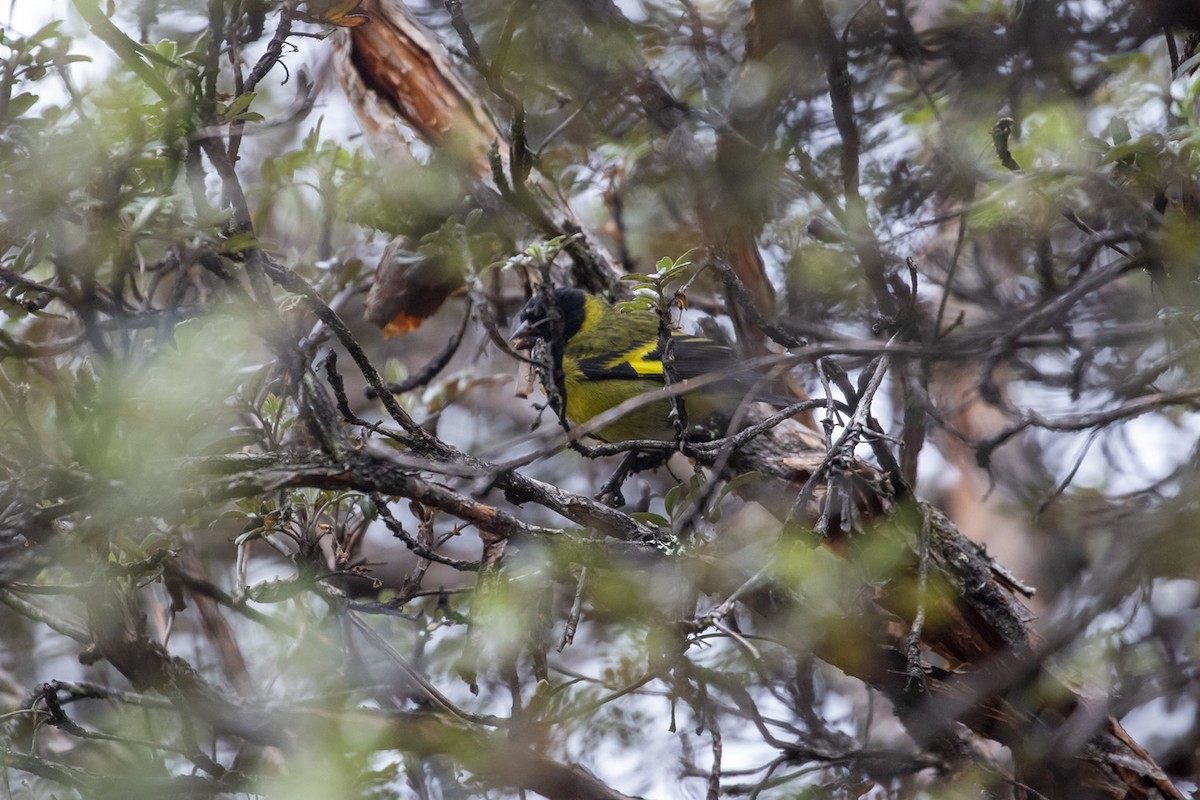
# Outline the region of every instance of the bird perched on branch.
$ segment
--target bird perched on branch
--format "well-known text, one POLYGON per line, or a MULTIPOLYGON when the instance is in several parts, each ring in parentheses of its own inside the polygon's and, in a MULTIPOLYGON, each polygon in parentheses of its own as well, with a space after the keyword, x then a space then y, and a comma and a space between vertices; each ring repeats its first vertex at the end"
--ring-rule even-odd
MULTIPOLYGON (((657 391, 662 398, 642 406, 593 433, 606 442, 641 440, 675 441, 671 399, 664 391, 666 380, 660 345, 660 319, 654 312, 642 310, 622 311, 598 297, 573 288, 559 288, 550 293, 550 299, 540 293, 531 298, 520 314, 520 323, 511 340, 518 349, 530 349, 539 341, 551 342, 555 334, 555 319, 561 321, 562 363, 566 418, 578 426, 627 400, 657 391)), ((753 375, 740 374, 731 348, 708 338, 671 330, 675 378, 680 382, 706 375, 721 376, 681 395, 689 424, 710 435, 723 436, 726 424, 753 388, 753 375)), ((548 395, 555 390, 547 385, 548 395)))

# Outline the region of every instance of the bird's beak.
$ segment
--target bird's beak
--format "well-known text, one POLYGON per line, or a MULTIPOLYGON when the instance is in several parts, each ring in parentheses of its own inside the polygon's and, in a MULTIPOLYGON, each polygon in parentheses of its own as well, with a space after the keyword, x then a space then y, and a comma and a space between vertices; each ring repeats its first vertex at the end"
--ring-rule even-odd
POLYGON ((537 331, 527 321, 523 321, 513 332, 510 338, 510 343, 516 350, 531 350, 538 339, 537 331))

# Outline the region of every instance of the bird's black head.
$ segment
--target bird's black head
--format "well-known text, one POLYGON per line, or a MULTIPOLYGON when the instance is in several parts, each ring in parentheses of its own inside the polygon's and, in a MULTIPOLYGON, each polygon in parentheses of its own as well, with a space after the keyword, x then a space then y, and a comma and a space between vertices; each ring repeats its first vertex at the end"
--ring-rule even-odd
POLYGON ((563 338, 569 339, 582 328, 585 319, 587 295, 581 290, 573 288, 559 288, 552 291, 549 299, 541 292, 536 294, 527 302, 520 315, 520 324, 511 337, 512 342, 518 349, 527 349, 539 340, 548 340, 552 333, 550 321, 552 304, 556 306, 563 322, 563 338))

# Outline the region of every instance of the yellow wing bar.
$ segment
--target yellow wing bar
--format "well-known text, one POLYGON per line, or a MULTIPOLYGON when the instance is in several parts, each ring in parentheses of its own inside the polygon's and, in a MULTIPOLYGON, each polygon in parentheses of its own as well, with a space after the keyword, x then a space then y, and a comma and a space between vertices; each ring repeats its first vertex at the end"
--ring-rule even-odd
MULTIPOLYGON (((662 380, 664 371, 657 340, 652 340, 619 354, 606 354, 578 359, 579 368, 585 377, 592 380, 613 379, 645 379, 662 380)), ((673 336, 676 368, 681 379, 729 368, 731 364, 731 353, 728 347, 706 338, 676 332, 673 336)))

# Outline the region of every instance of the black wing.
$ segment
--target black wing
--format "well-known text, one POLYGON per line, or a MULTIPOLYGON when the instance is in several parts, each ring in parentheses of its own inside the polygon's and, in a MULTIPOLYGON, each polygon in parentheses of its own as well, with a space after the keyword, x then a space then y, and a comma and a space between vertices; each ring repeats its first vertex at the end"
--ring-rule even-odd
MULTIPOLYGON (((657 339, 618 355, 607 354, 577 359, 580 369, 586 378, 593 380, 614 379, 643 379, 663 382, 663 367, 657 339)), ((733 369, 735 363, 731 348, 707 338, 677 332, 672 334, 674 345, 675 370, 679 379, 684 380, 701 375, 733 369)))

